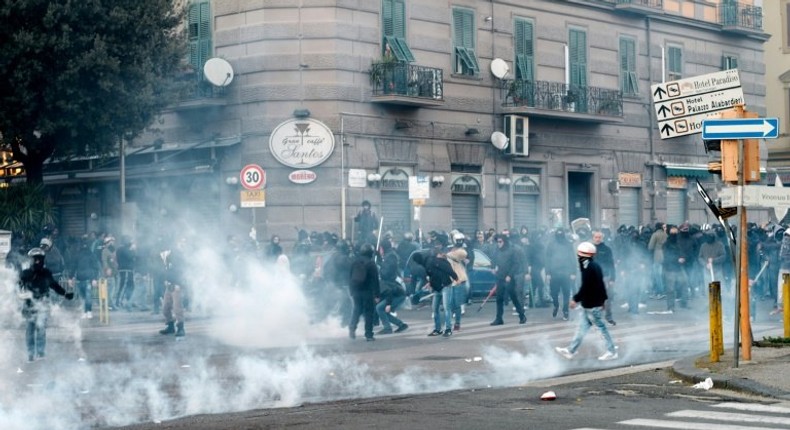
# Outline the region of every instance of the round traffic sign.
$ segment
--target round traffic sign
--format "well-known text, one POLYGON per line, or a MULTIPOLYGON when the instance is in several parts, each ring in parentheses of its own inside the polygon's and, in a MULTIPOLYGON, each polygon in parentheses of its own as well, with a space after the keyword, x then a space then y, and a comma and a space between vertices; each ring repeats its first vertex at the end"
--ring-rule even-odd
POLYGON ((255 164, 249 164, 242 168, 240 175, 241 184, 245 189, 252 190, 263 188, 266 182, 266 178, 265 171, 259 166, 255 164))

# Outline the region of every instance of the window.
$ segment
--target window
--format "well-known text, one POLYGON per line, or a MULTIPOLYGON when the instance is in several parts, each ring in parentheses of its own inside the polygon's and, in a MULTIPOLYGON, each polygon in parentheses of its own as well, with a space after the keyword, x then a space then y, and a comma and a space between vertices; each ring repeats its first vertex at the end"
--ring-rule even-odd
POLYGON ((405 0, 383 0, 382 7, 382 26, 383 32, 382 55, 393 55, 398 61, 411 62, 416 60, 406 42, 405 35, 405 0))
POLYGON ((722 58, 721 69, 724 70, 737 69, 738 67, 738 61, 737 57, 729 55, 723 55, 722 58))
POLYGON ((479 67, 476 56, 475 49, 475 32, 476 28, 475 24, 474 13, 471 9, 453 8, 453 32, 454 54, 454 72, 460 74, 474 76, 479 73, 479 67))
POLYGON ((212 50, 211 29, 210 2, 205 0, 200 1, 194 1, 189 4, 188 13, 188 32, 189 54, 189 62, 201 79, 203 76, 203 64, 210 58, 212 50))
POLYGON ((636 95, 639 93, 638 78, 636 71, 636 43, 633 38, 625 37, 620 37, 620 68, 621 90, 624 95, 636 95))
POLYGON ((569 47, 570 85, 578 87, 587 87, 587 62, 586 31, 575 29, 571 29, 569 35, 569 47))
POLYGON ((667 69, 667 73, 666 77, 668 81, 678 80, 682 78, 682 48, 675 46, 670 46, 667 48, 666 65, 667 69))
POLYGON ((534 81, 535 77, 534 66, 534 39, 533 22, 527 19, 517 18, 515 21, 514 35, 515 57, 515 63, 516 67, 515 74, 515 78, 527 81, 534 81))

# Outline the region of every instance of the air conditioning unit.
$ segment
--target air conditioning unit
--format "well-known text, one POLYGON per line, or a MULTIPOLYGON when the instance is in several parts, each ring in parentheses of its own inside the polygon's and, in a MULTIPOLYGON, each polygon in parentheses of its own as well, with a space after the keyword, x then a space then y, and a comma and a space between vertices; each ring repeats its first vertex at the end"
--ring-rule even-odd
POLYGON ((528 117, 517 115, 504 115, 504 132, 510 141, 508 147, 504 150, 506 154, 525 157, 529 156, 529 144, 528 140, 529 132, 529 128, 528 117))

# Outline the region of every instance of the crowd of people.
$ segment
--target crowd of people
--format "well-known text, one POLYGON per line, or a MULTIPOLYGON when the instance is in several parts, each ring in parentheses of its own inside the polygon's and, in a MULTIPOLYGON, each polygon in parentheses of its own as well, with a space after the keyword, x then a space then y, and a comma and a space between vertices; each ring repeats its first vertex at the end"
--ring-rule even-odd
MULTIPOLYGON (((666 315, 689 306, 690 299, 706 293, 709 281, 720 281, 725 300, 733 295, 735 280, 734 260, 727 233, 722 226, 657 223, 653 226, 606 228, 509 229, 468 232, 457 230, 394 234, 379 230, 381 223, 366 201, 356 219, 354 241, 340 238, 336 234, 300 231, 291 252, 286 253, 277 234, 264 244, 229 236, 222 254, 229 274, 245 273, 237 268, 254 261, 292 274, 311 301, 314 321, 336 316, 354 339, 360 319, 364 320, 365 339, 408 330, 408 324, 398 317, 398 308, 431 305, 434 328, 427 336, 449 337, 460 329, 466 305, 470 303, 470 277, 477 249, 490 258, 496 281, 486 300, 495 297, 496 311, 491 326, 505 325, 505 308, 512 305, 518 324, 526 324, 529 308, 551 308, 551 317, 569 320, 569 312, 578 302, 589 314, 579 333, 593 325, 616 324, 614 311, 620 307, 636 315, 647 298, 666 301, 666 315), (584 284, 598 285, 589 273, 600 273, 603 294, 587 295, 584 284)), ((24 315, 28 323, 27 339, 30 360, 44 356, 46 316, 51 292, 81 299, 82 319, 92 319, 97 285, 106 284, 111 309, 161 312, 165 320, 164 335, 185 336, 185 310, 189 293, 185 259, 186 241, 156 241, 140 250, 133 238, 124 236, 118 241, 108 233, 90 233, 77 240, 64 241, 54 229, 46 229, 32 251, 15 243, 6 261, 21 273, 20 288, 30 294, 24 296, 24 315), (145 279, 143 289, 135 280, 145 279)), ((759 226, 750 223, 748 227, 749 272, 753 298, 773 300, 775 311, 781 311, 782 274, 790 272, 790 232, 775 224, 759 226)), ((570 358, 582 339, 578 336, 570 346, 557 351, 570 358)), ((251 281, 235 274, 227 280, 231 284, 251 281)), ((617 355, 611 342, 607 341, 608 359, 617 355)))

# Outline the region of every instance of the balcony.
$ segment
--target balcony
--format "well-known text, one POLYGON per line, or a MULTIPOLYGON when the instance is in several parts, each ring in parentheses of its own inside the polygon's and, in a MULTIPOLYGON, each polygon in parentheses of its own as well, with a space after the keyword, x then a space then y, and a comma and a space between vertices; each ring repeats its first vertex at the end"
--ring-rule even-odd
POLYGON ((731 2, 725 2, 719 6, 718 17, 723 30, 744 35, 763 34, 763 26, 762 7, 739 3, 731 2))
POLYGON ((179 78, 178 85, 180 85, 181 95, 179 100, 175 106, 175 110, 194 110, 222 106, 227 104, 226 96, 227 92, 227 87, 220 87, 213 85, 203 78, 193 73, 186 73, 179 78))
POLYGON ((564 84, 559 82, 515 80, 507 80, 503 86, 503 108, 506 113, 518 113, 530 116, 537 116, 586 122, 623 122, 623 100, 621 92, 617 90, 588 86, 584 87, 564 84))
POLYGON ((372 86, 372 102, 377 103, 419 107, 428 106, 439 106, 444 104, 443 93, 443 73, 442 69, 414 65, 406 62, 392 61, 373 63, 370 70, 370 79, 372 86))
POLYGON ((663 13, 663 0, 610 0, 616 3, 615 8, 618 11, 626 12, 643 15, 648 15, 660 13, 663 13))

